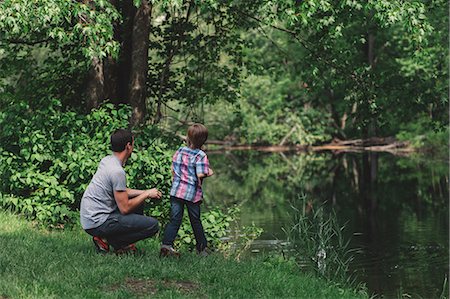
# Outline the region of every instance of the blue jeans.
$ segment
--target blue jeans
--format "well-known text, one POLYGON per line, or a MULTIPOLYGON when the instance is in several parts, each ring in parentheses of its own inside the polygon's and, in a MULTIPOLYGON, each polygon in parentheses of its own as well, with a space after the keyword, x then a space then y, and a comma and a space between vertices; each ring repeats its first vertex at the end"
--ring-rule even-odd
POLYGON ((171 219, 165 230, 163 241, 162 244, 172 246, 176 237, 182 221, 184 206, 187 206, 188 213, 191 225, 193 229, 194 234, 196 241, 196 247, 199 252, 206 248, 207 242, 204 232, 200 217, 200 206, 201 202, 194 203, 187 201, 171 196, 170 200, 171 202, 171 219))
POLYGON ((118 211, 111 214, 103 224, 96 228, 86 230, 87 233, 93 236, 101 237, 106 239, 110 245, 112 245, 116 250, 141 240, 154 236, 159 230, 159 224, 157 220, 151 217, 145 216, 143 214, 143 204, 135 213, 123 215, 118 211))

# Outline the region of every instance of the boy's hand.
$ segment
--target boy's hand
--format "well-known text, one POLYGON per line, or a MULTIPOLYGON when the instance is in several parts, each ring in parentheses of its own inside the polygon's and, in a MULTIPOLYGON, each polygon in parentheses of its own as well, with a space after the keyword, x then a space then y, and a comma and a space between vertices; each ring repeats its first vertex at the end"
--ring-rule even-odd
POLYGON ((212 169, 210 168, 209 168, 207 177, 208 176, 212 176, 214 173, 212 169))
POLYGON ((153 189, 147 190, 145 191, 147 195, 147 198, 160 199, 162 197, 162 193, 157 189, 155 188, 151 188, 153 189))

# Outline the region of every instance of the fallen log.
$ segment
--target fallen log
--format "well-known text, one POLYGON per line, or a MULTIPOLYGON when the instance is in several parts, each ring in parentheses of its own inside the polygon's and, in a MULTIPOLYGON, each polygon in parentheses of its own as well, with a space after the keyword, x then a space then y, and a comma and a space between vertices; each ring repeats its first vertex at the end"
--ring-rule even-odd
MULTIPOLYGON (((331 151, 335 153, 356 152, 363 152, 367 151, 374 152, 386 152, 398 155, 404 155, 414 152, 414 149, 410 146, 409 142, 402 142, 398 141, 393 137, 380 138, 378 137, 372 137, 374 138, 349 140, 342 140, 334 139, 331 143, 317 146, 311 145, 270 145, 266 146, 262 145, 227 145, 217 148, 210 148, 211 143, 207 143, 206 146, 209 153, 229 151, 239 151, 252 150, 266 152, 306 152, 310 151, 314 152, 327 151, 331 151)), ((220 143, 214 142, 215 145, 221 145, 220 143)))

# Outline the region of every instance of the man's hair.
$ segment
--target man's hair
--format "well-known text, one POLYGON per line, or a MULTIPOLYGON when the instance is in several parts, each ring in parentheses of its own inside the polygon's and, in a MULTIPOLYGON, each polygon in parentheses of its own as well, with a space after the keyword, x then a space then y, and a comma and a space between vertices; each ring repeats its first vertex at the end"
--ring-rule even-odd
POLYGON ((206 141, 208 136, 208 131, 207 129, 204 125, 197 123, 190 126, 187 131, 187 141, 189 146, 195 148, 201 148, 201 147, 205 142, 206 141))
POLYGON ((110 139, 111 143, 111 150, 114 152, 122 152, 125 148, 128 143, 132 144, 134 138, 133 134, 130 130, 124 129, 118 129, 111 135, 110 139))

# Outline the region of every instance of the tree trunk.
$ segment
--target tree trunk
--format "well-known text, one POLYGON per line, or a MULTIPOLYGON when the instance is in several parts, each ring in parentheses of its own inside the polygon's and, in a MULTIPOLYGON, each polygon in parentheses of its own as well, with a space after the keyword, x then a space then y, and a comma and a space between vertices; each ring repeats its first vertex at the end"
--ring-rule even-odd
POLYGON ((104 95, 105 99, 109 99, 113 104, 119 104, 119 99, 117 87, 119 83, 118 73, 118 69, 119 65, 112 57, 108 57, 104 62, 104 95))
POLYGON ((127 27, 130 19, 128 15, 129 11, 128 7, 133 7, 132 3, 128 1, 120 2, 116 0, 110 0, 110 2, 121 14, 124 20, 123 25, 119 23, 114 24, 114 39, 119 42, 122 46, 119 59, 115 60, 110 56, 102 61, 99 59, 94 59, 88 77, 85 91, 87 108, 90 109, 98 107, 105 99, 109 99, 113 104, 128 103, 128 90, 129 72, 124 72, 124 65, 131 63, 122 58, 125 55, 130 55, 130 51, 126 50, 131 47, 131 37, 128 43, 125 37, 127 30, 130 37, 132 25, 127 27), (124 85, 124 88, 120 88, 124 85))
MULTIPOLYGON (((103 60, 104 70, 104 98, 109 100, 115 104, 118 98, 117 90, 118 80, 118 62, 110 56, 103 60)), ((114 40, 121 42, 120 41, 120 26, 119 22, 113 23, 114 29, 114 40)), ((120 9, 118 4, 118 0, 109 0, 112 5, 120 12, 120 9)))
POLYGON ((99 58, 94 58, 91 63, 91 68, 88 75, 87 79, 87 83, 85 92, 86 100, 86 104, 88 111, 99 106, 104 98, 104 76, 103 63, 99 58))
POLYGON ((133 4, 132 1, 119 1, 122 5, 119 7, 123 20, 122 26, 118 28, 119 40, 121 44, 121 49, 118 61, 118 69, 117 67, 118 75, 118 81, 116 86, 118 98, 115 103, 118 104, 124 103, 125 104, 129 104, 129 88, 130 78, 132 59, 132 35, 134 19, 137 9, 133 4))
MULTIPOLYGON (((375 50, 375 37, 373 33, 369 33, 368 38, 368 62, 371 67, 371 72, 374 72, 375 62, 375 56, 374 52, 375 50)), ((371 184, 375 184, 377 175, 378 163, 378 153, 370 153, 369 157, 370 165, 370 172, 371 184)), ((369 124, 368 133, 368 137, 373 137, 377 135, 377 121, 375 117, 371 117, 369 124)), ((372 90, 374 90, 374 82, 372 82, 372 90)))
POLYGON ((131 1, 124 1, 110 0, 122 16, 123 22, 120 24, 115 24, 114 33, 114 38, 121 44, 121 48, 118 60, 108 57, 103 60, 93 58, 91 70, 89 72, 85 91, 86 99, 86 106, 90 110, 99 106, 105 99, 109 99, 113 104, 128 104, 132 106, 133 112, 130 122, 131 127, 132 126, 142 122, 146 116, 146 85, 148 69, 148 56, 151 6, 149 4, 148 0, 143 0, 139 8, 136 8, 131 1))
POLYGON ((134 19, 132 32, 131 53, 131 68, 129 86, 129 101, 133 109, 132 115, 130 123, 133 126, 144 121, 146 114, 146 82, 148 70, 148 57, 149 43, 150 21, 151 6, 147 0, 142 0, 140 7, 137 10, 134 19))

